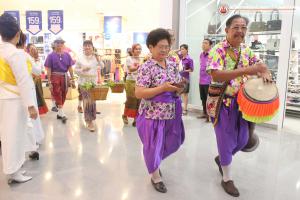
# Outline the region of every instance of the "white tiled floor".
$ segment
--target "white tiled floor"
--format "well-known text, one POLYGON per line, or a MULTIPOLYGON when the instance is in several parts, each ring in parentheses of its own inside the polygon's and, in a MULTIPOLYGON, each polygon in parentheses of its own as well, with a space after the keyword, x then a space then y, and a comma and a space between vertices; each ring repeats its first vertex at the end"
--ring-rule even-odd
POLYGON ((284 121, 284 125, 283 127, 285 131, 286 132, 300 135, 300 118, 290 117, 292 116, 286 116, 284 121))
MULTIPOLYGON (((94 134, 89 132, 84 128, 82 115, 76 112, 77 101, 67 101, 66 110, 69 120, 65 126, 56 120, 56 113, 52 112, 42 118, 46 135, 45 144, 40 148, 41 159, 37 161, 27 161, 23 167, 34 177, 32 181, 22 184, 7 186, 3 173, 0 173, 0 200, 69 200, 73 199, 88 200, 100 199, 105 200, 151 200, 155 199, 166 200, 225 200, 233 198, 224 193, 220 185, 221 178, 213 159, 216 154, 216 143, 212 125, 196 118, 194 114, 190 113, 184 119, 186 131, 186 141, 179 151, 165 160, 162 165, 163 177, 169 192, 165 194, 157 193, 152 187, 144 163, 142 155, 142 147, 135 128, 130 125, 123 126, 121 117, 124 99, 124 94, 110 94, 109 101, 98 102, 98 107, 102 114, 97 117, 97 130, 94 134)), ((300 200, 300 135, 281 132, 258 126, 257 132, 261 140, 259 149, 252 153, 239 153, 235 156, 233 164, 233 175, 242 196, 234 199, 253 200, 300 200)))

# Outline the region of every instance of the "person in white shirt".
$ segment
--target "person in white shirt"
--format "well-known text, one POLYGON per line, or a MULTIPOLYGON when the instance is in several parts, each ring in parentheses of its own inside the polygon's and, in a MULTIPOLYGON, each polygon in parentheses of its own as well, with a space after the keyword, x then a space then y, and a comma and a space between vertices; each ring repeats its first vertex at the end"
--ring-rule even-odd
POLYGON ((101 65, 101 62, 98 56, 94 54, 94 47, 92 41, 88 40, 86 40, 83 44, 83 48, 84 54, 78 58, 77 62, 75 64, 75 73, 79 76, 78 83, 79 91, 82 97, 83 105, 84 118, 86 123, 87 128, 92 132, 95 131, 95 126, 93 122, 96 118, 96 102, 91 98, 89 93, 87 89, 83 88, 83 85, 90 83, 96 85, 97 81, 97 75, 98 75, 97 71, 101 65))
POLYGON ((39 112, 40 115, 45 114, 48 112, 48 108, 46 102, 45 102, 42 88, 41 73, 42 73, 43 65, 41 61, 40 60, 37 48, 36 47, 34 44, 29 43, 26 48, 27 52, 28 54, 29 52, 30 57, 29 57, 32 64, 32 74, 35 85, 36 91, 37 100, 39 112))
POLYGON ((0 16, 0 34, 3 42, 0 46, 0 128, 0 132, 3 166, 3 171, 8 177, 8 183, 16 182, 21 183, 28 181, 33 178, 29 176, 25 176, 21 168, 25 161, 25 152, 36 151, 37 148, 35 138, 30 135, 27 130, 28 117, 34 120, 38 117, 38 113, 35 101, 35 91, 30 68, 27 63, 27 58, 23 50, 16 49, 16 45, 20 39, 20 28, 15 18, 8 14, 4 14, 0 16))

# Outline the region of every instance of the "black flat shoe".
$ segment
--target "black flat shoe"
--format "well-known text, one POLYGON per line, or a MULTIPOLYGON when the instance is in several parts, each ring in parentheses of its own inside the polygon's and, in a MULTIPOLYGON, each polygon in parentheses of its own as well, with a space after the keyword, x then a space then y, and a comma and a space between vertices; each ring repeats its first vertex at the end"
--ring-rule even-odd
POLYGON ((39 160, 39 153, 37 152, 32 152, 29 154, 29 158, 33 160, 39 160))
POLYGON ((96 114, 101 114, 101 112, 99 111, 97 111, 96 114))
POLYGON ((217 156, 216 158, 215 156, 215 161, 218 166, 220 174, 223 176, 223 173, 222 168, 220 162, 219 156, 217 156))
POLYGON ((67 120, 67 117, 63 116, 61 119, 63 124, 64 123, 65 124, 67 120))
POLYGON ((167 191, 167 189, 163 182, 161 181, 157 183, 153 183, 155 182, 151 179, 151 182, 155 190, 161 193, 166 193, 167 191))
POLYGON ((222 180, 221 185, 226 193, 234 197, 239 197, 240 195, 239 191, 238 190, 234 184, 234 182, 232 180, 225 182, 222 180))
POLYGON ((63 117, 59 115, 57 115, 57 119, 62 119, 63 117))

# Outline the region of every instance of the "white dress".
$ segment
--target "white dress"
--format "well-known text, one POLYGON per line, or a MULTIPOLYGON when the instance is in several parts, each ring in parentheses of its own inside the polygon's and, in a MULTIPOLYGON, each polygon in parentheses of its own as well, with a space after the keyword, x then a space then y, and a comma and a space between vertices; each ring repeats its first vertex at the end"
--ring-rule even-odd
POLYGON ((19 170, 25 161, 25 152, 37 150, 35 137, 27 131, 28 107, 31 106, 35 106, 37 111, 35 95, 35 87, 31 76, 28 72, 26 60, 26 56, 23 50, 18 50, 14 45, 4 42, 0 46, 0 59, 9 65, 15 77, 17 84, 16 86, 0 81, 0 136, 2 147, 3 173, 8 174, 12 174, 19 170), (20 93, 18 95, 13 92, 20 93))

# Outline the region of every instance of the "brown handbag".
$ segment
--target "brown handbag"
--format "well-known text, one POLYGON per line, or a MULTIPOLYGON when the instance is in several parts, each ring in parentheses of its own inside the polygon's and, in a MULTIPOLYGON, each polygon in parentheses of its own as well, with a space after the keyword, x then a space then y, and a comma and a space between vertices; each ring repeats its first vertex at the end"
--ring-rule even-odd
MULTIPOLYGON (((213 125, 215 126, 217 124, 220 110, 225 94, 226 89, 230 81, 227 81, 223 83, 212 83, 209 85, 207 102, 206 103, 207 110, 207 114, 214 119, 213 125)), ((226 54, 228 53, 231 58, 236 61, 234 69, 237 69, 240 59, 241 51, 240 49, 239 53, 238 58, 236 59, 233 51, 231 50, 233 49, 228 49, 226 50, 226 54)))

